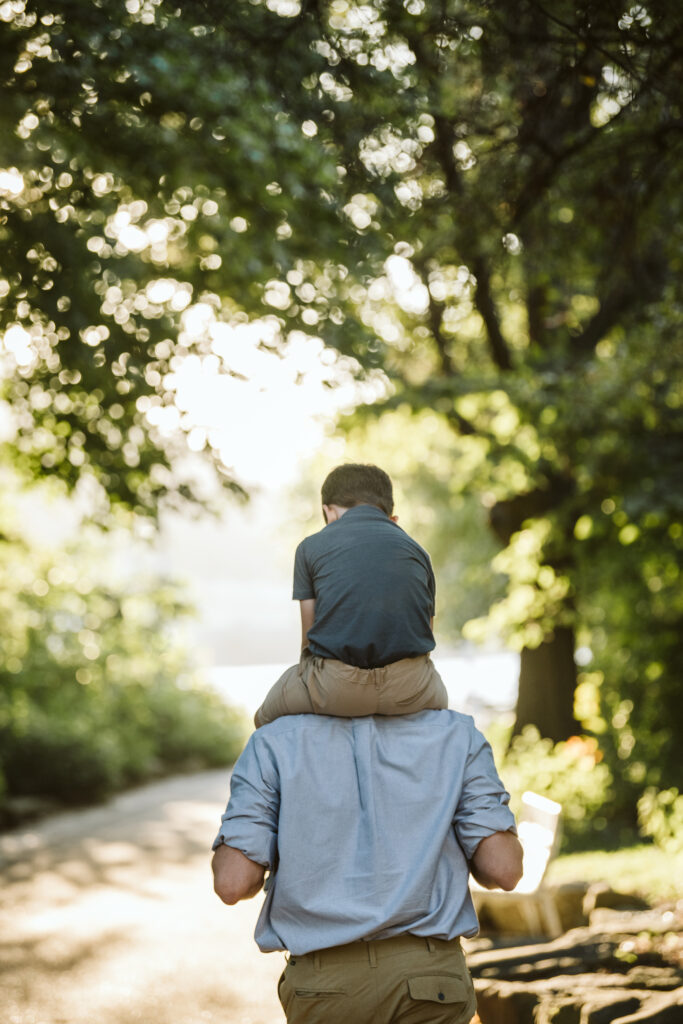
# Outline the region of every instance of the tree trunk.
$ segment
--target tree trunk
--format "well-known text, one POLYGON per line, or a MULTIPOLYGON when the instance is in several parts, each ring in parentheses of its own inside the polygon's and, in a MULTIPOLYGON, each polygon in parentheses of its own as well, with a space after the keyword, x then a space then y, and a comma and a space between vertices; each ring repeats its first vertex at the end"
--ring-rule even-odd
MULTIPOLYGON (((569 626, 559 626, 536 648, 524 648, 521 653, 519 686, 513 735, 519 734, 526 725, 534 725, 542 735, 556 742, 575 734, 579 728, 573 713, 574 693, 577 681, 574 657, 574 630, 569 626)), ((535 518, 556 507, 573 490, 573 482, 570 478, 557 476, 543 489, 536 489, 496 503, 490 511, 489 523, 494 533, 504 546, 508 545, 513 534, 522 527, 525 520, 535 518)))
POLYGON ((559 627, 537 648, 523 648, 521 655, 519 686, 513 735, 520 733, 526 725, 534 725, 542 736, 557 741, 565 740, 576 733, 579 727, 573 714, 574 693, 576 685, 576 668, 574 658, 574 633, 570 627, 559 627))

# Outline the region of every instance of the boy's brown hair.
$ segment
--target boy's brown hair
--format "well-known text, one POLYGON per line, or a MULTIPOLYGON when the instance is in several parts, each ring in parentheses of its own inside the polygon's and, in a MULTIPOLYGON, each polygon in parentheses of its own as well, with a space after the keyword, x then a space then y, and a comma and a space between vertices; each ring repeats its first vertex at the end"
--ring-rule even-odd
POLYGON ((387 473, 373 464, 355 464, 349 463, 337 467, 328 474, 322 486, 322 505, 335 505, 345 508, 351 508, 357 505, 366 504, 378 507, 390 517, 393 512, 393 490, 391 480, 387 473))

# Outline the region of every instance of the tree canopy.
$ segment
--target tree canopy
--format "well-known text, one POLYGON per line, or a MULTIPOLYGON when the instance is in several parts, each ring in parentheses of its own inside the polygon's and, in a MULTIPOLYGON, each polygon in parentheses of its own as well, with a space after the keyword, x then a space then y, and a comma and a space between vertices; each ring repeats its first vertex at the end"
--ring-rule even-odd
MULTIPOLYGON (((335 177, 285 110, 277 88, 258 67, 250 36, 268 25, 274 50, 290 26, 269 12, 238 3, 219 39, 205 23, 205 8, 191 3, 180 9, 149 2, 52 3, 13 1, 0 6, 0 70, 6 99, 0 117, 7 164, 0 179, 0 239, 3 249, 0 320, 9 372, 3 387, 18 429, 12 460, 30 476, 54 475, 71 487, 87 475, 95 478, 110 501, 155 516, 160 499, 199 499, 200 492, 171 469, 186 447, 174 404, 173 372, 189 352, 213 360, 213 372, 232 373, 224 338, 192 330, 186 314, 201 303, 224 325, 239 325, 255 314, 265 315, 264 345, 280 343, 278 316, 290 289, 282 277, 306 251, 309 237, 309 191, 318 201, 321 185, 335 177)), ((212 459, 233 491, 240 488, 218 460, 212 459)), ((331 209, 326 230, 331 238, 337 222, 331 209)), ((311 317, 302 309, 300 326, 310 330, 311 317)), ((318 243, 324 247, 324 226, 318 215, 318 243)))

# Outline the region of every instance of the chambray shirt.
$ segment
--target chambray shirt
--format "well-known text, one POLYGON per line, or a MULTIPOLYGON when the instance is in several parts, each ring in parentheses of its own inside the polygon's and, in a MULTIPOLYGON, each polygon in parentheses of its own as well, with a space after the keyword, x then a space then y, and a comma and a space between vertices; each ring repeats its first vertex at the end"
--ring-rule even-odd
POLYGON ((403 933, 445 939, 476 934, 478 925, 468 886, 468 863, 482 838, 514 828, 514 818, 507 805, 509 798, 497 773, 489 745, 469 717, 447 709, 397 717, 336 718, 312 715, 286 716, 254 732, 232 773, 230 798, 213 849, 224 842, 273 872, 254 935, 262 952, 285 949, 296 955, 363 939, 383 939, 403 933))

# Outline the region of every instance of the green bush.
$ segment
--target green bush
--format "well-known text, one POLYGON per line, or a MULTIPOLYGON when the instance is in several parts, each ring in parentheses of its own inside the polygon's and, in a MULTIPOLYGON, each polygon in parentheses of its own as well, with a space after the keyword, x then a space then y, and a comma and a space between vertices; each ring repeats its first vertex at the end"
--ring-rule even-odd
POLYGON ((5 778, 5 791, 0 786, 0 803, 15 796, 46 797, 73 805, 95 801, 125 786, 169 772, 232 763, 238 756, 249 730, 249 722, 199 681, 181 640, 183 620, 191 611, 167 581, 130 581, 114 587, 100 551, 70 551, 49 561, 16 545, 0 541, 0 613, 3 618, 4 643, 0 651, 0 779, 5 778))
MULTIPOLYGON (((514 812, 519 813, 522 793, 528 789, 557 801, 562 807, 563 849, 575 849, 598 842, 608 823, 604 815, 604 806, 609 798, 612 782, 611 770, 603 761, 595 739, 578 736, 554 745, 550 739, 542 739, 535 727, 527 727, 522 734, 513 739, 504 753, 497 758, 503 780, 511 795, 511 805, 514 812)), ((499 729, 491 738, 492 745, 500 750, 504 747, 505 735, 499 729)))
POLYGON ((218 766, 234 761, 244 744, 248 727, 242 714, 226 706, 223 700, 214 692, 199 688, 184 689, 159 686, 148 693, 150 707, 159 733, 157 750, 159 758, 165 765, 183 767, 199 762, 205 765, 218 766))
POLYGON ((668 853, 683 853, 683 794, 675 787, 665 790, 657 790, 653 787, 649 787, 638 801, 638 819, 641 830, 644 834, 653 838, 656 844, 668 853))
POLYGON ((121 786, 124 780, 124 766, 122 752, 114 737, 91 731, 85 721, 48 720, 36 711, 25 727, 3 736, 3 758, 8 790, 12 796, 38 795, 51 798, 66 804, 77 804, 101 799, 121 786))
POLYGON ((35 707, 11 728, 0 731, 3 766, 8 796, 39 796, 74 805, 97 801, 126 786, 173 771, 198 769, 234 762, 245 740, 247 724, 240 714, 228 707, 211 691, 198 688, 186 691, 170 681, 148 689, 138 686, 135 702, 124 694, 124 699, 110 702, 115 706, 111 715, 95 702, 86 700, 66 714, 58 708, 47 714, 35 707))

